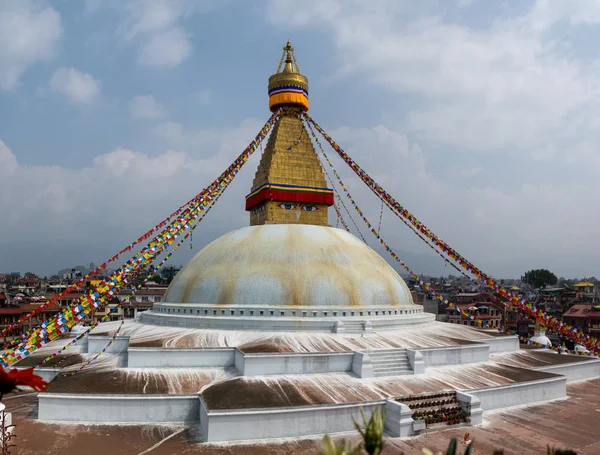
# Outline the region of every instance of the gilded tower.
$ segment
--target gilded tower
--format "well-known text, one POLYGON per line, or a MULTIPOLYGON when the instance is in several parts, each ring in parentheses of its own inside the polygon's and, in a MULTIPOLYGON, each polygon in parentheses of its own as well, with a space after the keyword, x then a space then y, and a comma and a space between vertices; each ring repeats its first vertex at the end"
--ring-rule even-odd
POLYGON ((250 193, 246 198, 246 210, 250 212, 250 225, 277 224, 297 224, 328 225, 328 207, 333 204, 333 191, 328 188, 322 168, 307 131, 304 129, 301 114, 309 109, 308 96, 308 79, 300 73, 295 57, 293 48, 289 41, 285 47, 276 73, 269 78, 268 93, 271 112, 280 111, 280 118, 274 126, 257 170, 250 193))

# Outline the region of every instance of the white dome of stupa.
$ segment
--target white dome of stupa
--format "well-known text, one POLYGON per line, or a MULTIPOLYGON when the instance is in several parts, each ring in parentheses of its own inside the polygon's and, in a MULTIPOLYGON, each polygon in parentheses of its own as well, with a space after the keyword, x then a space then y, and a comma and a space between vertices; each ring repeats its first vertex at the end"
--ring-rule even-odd
POLYGON ((168 304, 188 304, 285 306, 304 307, 383 307, 422 308, 413 303, 410 291, 401 277, 383 258, 359 239, 343 230, 331 227, 297 224, 268 224, 241 228, 226 234, 205 247, 179 272, 166 293, 164 302, 168 304))

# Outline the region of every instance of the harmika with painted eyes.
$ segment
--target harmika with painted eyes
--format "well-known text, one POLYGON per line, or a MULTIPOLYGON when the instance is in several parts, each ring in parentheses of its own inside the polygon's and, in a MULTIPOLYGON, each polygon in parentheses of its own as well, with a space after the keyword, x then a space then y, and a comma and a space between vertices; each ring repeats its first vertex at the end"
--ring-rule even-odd
POLYGON ((313 212, 318 210, 318 209, 315 205, 309 204, 287 203, 282 203, 281 202, 280 207, 286 210, 302 209, 308 212, 313 212))

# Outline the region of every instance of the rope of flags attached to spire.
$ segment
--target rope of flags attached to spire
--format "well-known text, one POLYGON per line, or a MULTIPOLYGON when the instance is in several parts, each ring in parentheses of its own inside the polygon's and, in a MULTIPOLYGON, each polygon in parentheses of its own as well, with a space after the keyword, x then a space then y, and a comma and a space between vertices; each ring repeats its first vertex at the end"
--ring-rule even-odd
POLYGON ((383 239, 364 214, 350 193, 333 164, 324 150, 321 144, 310 125, 309 126, 310 132, 317 145, 320 150, 322 155, 336 177, 340 186, 353 207, 370 231, 374 234, 386 251, 391 255, 393 259, 401 265, 410 276, 418 282, 420 286, 424 289, 431 295, 442 302, 448 305, 451 309, 455 309, 463 315, 471 320, 475 320, 485 326, 487 326, 487 321, 478 320, 472 315, 467 312, 461 310, 442 296, 437 293, 430 285, 422 280, 420 276, 413 272, 399 257, 389 246, 383 239))
MULTIPOLYGON (((188 230, 207 208, 217 195, 227 187, 262 141, 279 118, 279 112, 275 112, 269 119, 254 139, 230 166, 208 187, 177 212, 176 218, 167 224, 168 220, 156 226, 165 226, 147 245, 107 278, 72 305, 23 336, 20 343, 4 352, 0 358, 0 364, 7 366, 12 365, 67 331, 93 312, 104 307, 111 301, 118 291, 124 287, 188 230)), ((141 243, 148 239, 150 234, 146 233, 131 245, 141 243)), ((118 253, 101 267, 119 257, 118 253)), ((128 247, 122 251, 128 251, 132 248, 128 247)), ((54 301, 59 299, 63 295, 56 297, 54 301)), ((155 233, 156 229, 147 232, 155 233)), ((26 321, 27 317, 21 319, 26 321)))
POLYGON ((109 312, 87 329, 78 335, 71 341, 65 345, 59 350, 43 359, 37 366, 38 368, 47 362, 56 357, 73 345, 86 336, 99 325, 110 320, 110 316, 129 303, 131 298, 136 295, 136 289, 142 288, 152 276, 154 276, 164 265, 169 259, 183 244, 189 237, 191 242, 192 233, 203 220, 213 207, 225 190, 224 187, 213 199, 208 207, 195 224, 193 224, 189 232, 184 236, 180 240, 166 256, 161 261, 144 279, 137 287, 131 287, 132 296, 128 296, 126 300, 110 310, 109 312))
MULTIPOLYGON (((115 298, 118 292, 125 288, 159 258, 162 254, 166 254, 158 267, 162 266, 187 238, 191 238, 192 232, 228 186, 248 159, 257 149, 280 117, 280 111, 276 111, 269 119, 254 139, 230 166, 209 186, 139 238, 64 291, 3 330, 0 335, 4 336, 23 323, 87 282, 124 254, 132 252, 137 245, 147 244, 108 277, 104 279, 75 302, 21 337, 0 355, 0 365, 9 366, 19 361, 70 329, 91 314, 104 308, 115 298), (175 242, 173 251, 167 252, 175 242)), ((305 131, 310 131, 343 190, 356 211, 387 252, 430 294, 451 308, 460 309, 436 292, 404 263, 381 237, 380 233, 383 210, 380 215, 379 227, 375 229, 355 202, 324 151, 314 131, 318 132, 364 183, 385 205, 431 248, 463 275, 471 279, 464 271, 469 272, 497 295, 511 303, 527 315, 590 349, 591 354, 598 354, 600 350, 598 340, 545 313, 534 305, 504 289, 492 278, 481 271, 442 240, 399 203, 360 167, 308 114, 304 112, 301 132, 297 141, 289 146, 289 151, 301 141, 305 131)), ((108 318, 111 312, 70 343, 75 343, 108 318)), ((465 317, 487 326, 485 322, 466 312, 461 312, 465 317)), ((345 229, 350 231, 336 204, 334 208, 345 229)), ((362 237, 361 232, 336 191, 336 195, 362 237)), ((42 364, 67 349, 68 345, 44 360, 42 364)), ((152 273, 145 277, 144 283, 151 277, 152 273)))
MULTIPOLYGON (((341 204, 346 212, 362 240, 366 244, 368 244, 362 233, 351 214, 346 205, 340 196, 336 188, 333 180, 330 176, 326 168, 324 167, 322 162, 320 161, 321 168, 334 191, 334 195, 339 204, 341 204)), ((338 218, 341 222, 345 230, 349 233, 351 232, 340 211, 336 204, 334 204, 334 208, 336 212, 338 218)), ((314 138, 314 133, 310 130, 313 136, 314 138)), ((303 121, 303 127, 306 125, 303 121)))
MULTIPOLYGON (((313 137, 325 160, 329 165, 337 179, 339 184, 343 189, 346 196, 361 218, 366 225, 380 242, 384 248, 392 257, 395 261, 399 263, 412 278, 415 279, 424 290, 435 299, 448 306, 447 307, 456 311, 464 317, 478 324, 478 326, 491 329, 504 334, 515 335, 508 330, 489 326, 488 322, 466 311, 462 310, 453 303, 436 292, 431 285, 427 283, 418 275, 411 270, 388 245, 383 239, 380 234, 379 229, 375 230, 370 222, 366 217, 357 204, 344 184, 335 168, 309 125, 310 132, 313 137)), ((595 353, 585 353, 581 351, 563 349, 557 346, 547 345, 533 341, 530 337, 519 336, 520 342, 532 344, 544 348, 571 354, 578 355, 592 356, 595 353)), ((498 302, 503 304, 505 302, 498 302)), ((473 282, 477 283, 474 279, 473 282)))
MULTIPOLYGON (((466 270, 482 281, 484 285, 512 303, 516 307, 532 318, 559 332, 575 342, 583 345, 594 353, 600 352, 600 347, 597 339, 582 333, 575 328, 553 317, 548 315, 525 299, 515 295, 503 288, 492 278, 473 265, 436 235, 398 202, 361 168, 308 114, 304 113, 304 118, 330 145, 354 172, 371 190, 380 199, 386 202, 388 206, 399 218, 404 219, 414 226, 417 230, 434 243, 440 250, 466 270)), ((368 227, 376 232, 369 222, 368 227)), ((359 216, 363 216, 362 212, 358 210, 359 216)), ((377 238, 382 241, 378 233, 377 238)), ((388 246, 386 250, 391 253, 388 246)), ((424 286, 429 286, 421 281, 424 286)), ((398 262, 402 264, 398 257, 398 262)), ((439 297, 443 302, 443 297, 439 297)))

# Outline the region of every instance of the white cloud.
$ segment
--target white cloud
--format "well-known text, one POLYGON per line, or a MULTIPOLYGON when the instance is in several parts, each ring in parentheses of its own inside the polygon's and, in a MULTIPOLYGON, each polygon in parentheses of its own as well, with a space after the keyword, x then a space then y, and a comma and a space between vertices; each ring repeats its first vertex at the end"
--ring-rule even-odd
POLYGON ((155 130, 156 134, 166 139, 172 143, 177 143, 185 140, 184 138, 183 125, 179 123, 170 121, 159 124, 155 130))
MULTIPOLYGON (((302 13, 295 14, 292 5, 284 0, 271 0, 267 6, 267 18, 272 24, 313 30, 317 26, 330 33, 335 52, 330 58, 340 66, 331 77, 344 79, 369 84, 369 89, 387 93, 403 107, 382 116, 425 146, 422 151, 404 155, 395 145, 408 142, 404 136, 376 130, 334 130, 329 133, 379 181, 426 225, 485 271, 502 275, 515 275, 532 267, 547 267, 564 276, 597 274, 600 242, 593 229, 600 223, 600 212, 592 209, 599 193, 597 145, 600 138, 600 122, 596 107, 600 102, 600 80, 597 76, 598 60, 568 42, 579 32, 578 24, 600 24, 600 2, 536 1, 527 9, 492 17, 487 23, 471 16, 465 20, 470 4, 458 1, 455 5, 463 9, 458 13, 449 2, 445 8, 436 7, 436 1, 378 0, 366 3, 356 0, 306 1, 302 13), (433 163, 438 170, 436 175, 424 163, 433 163), (506 169, 495 169, 491 163, 502 165, 506 169), (479 152, 475 158, 464 152, 479 152), (517 177, 508 169, 519 169, 517 177), (546 172, 535 170, 542 164, 546 172), (486 179, 479 177, 485 168, 486 179)), ((398 235, 389 242, 402 248, 411 244, 412 232, 404 235, 394 230, 389 236, 398 235)), ((371 210, 371 219, 377 218, 377 203, 359 196, 363 206, 371 210)), ((384 237, 390 231, 388 214, 384 219, 384 237)))
POLYGON ((184 30, 180 28, 173 28, 153 34, 143 45, 138 60, 139 64, 155 67, 173 67, 179 65, 188 58, 191 53, 192 46, 184 30))
POLYGON ((194 15, 203 14, 224 6, 228 4, 229 0, 204 0, 200 1, 178 0, 138 0, 103 2, 96 0, 86 0, 85 12, 91 16, 104 8, 111 8, 118 13, 116 37, 138 48, 137 62, 141 65, 156 68, 169 68, 178 66, 189 58, 193 52, 192 36, 194 32, 186 27, 186 21, 194 15))
POLYGON ((478 167, 474 167, 465 169, 461 169, 457 172, 459 176, 467 178, 473 177, 479 175, 484 172, 484 168, 481 166, 476 166, 478 167))
POLYGON ((12 152, 1 139, 0 141, 0 177, 5 178, 10 177, 16 170, 18 166, 17 160, 12 152))
POLYGON ((144 1, 131 2, 127 7, 132 22, 132 26, 127 35, 131 37, 139 34, 156 32, 167 29, 175 24, 183 13, 183 3, 179 1, 148 0, 144 1))
POLYGON ((99 98, 100 92, 100 87, 98 82, 91 74, 82 72, 74 68, 59 68, 54 73, 49 83, 51 89, 64 95, 74 104, 90 104, 94 102, 99 98))
MULTIPOLYGON (((72 169, 55 166, 24 165, 17 160, 18 150, 12 151, 0 141, 0 212, 3 216, 0 225, 0 270, 39 267, 46 273, 56 269, 55 252, 63 260, 99 261, 111 256, 126 243, 133 240, 211 183, 241 152, 263 125, 261 121, 251 120, 236 126, 215 131, 194 131, 195 141, 204 143, 207 151, 200 155, 196 146, 189 152, 165 148, 163 153, 153 155, 121 146, 96 157, 88 167, 72 169), (32 249, 31 241, 44 243, 36 252, 42 259, 32 262, 31 256, 23 255, 23 244, 32 249), (52 264, 49 270, 44 268, 44 262, 52 264), (63 256, 62 250, 69 251, 68 256, 63 256), (95 239, 92 246, 89 239, 95 239)), ((208 233, 216 235, 246 224, 248 214, 244 210, 244 197, 250 186, 258 158, 254 158, 223 198, 223 202, 212 213, 201 233, 197 231, 194 238, 195 245, 203 244, 208 233)))
MULTIPOLYGON (((594 233, 600 221, 600 212, 592 210, 600 190, 600 184, 596 181, 574 184, 559 182, 554 183, 514 182, 504 191, 485 182, 474 185, 472 180, 463 183, 453 172, 443 178, 432 176, 421 148, 408 141, 406 136, 383 126, 372 128, 340 128, 327 131, 346 152, 395 198, 444 240, 485 271, 502 276, 514 276, 531 267, 547 267, 564 276, 589 275, 597 274, 598 261, 596 252, 600 250, 600 238, 594 233)), ((373 223, 378 219, 380 204, 332 150, 325 149, 360 206, 373 223)), ((386 209, 384 213, 383 235, 387 242, 397 248, 424 253, 429 249, 386 209)), ((477 175, 481 170, 474 168, 464 172, 477 175)))
POLYGON ((520 16, 496 16, 488 27, 472 27, 478 22, 456 22, 446 17, 445 11, 452 11, 452 4, 443 9, 430 7, 436 2, 425 2, 421 5, 408 1, 376 0, 368 4, 356 1, 316 0, 306 3, 301 14, 294 14, 290 2, 272 0, 267 7, 267 17, 274 24, 301 27, 321 26, 330 31, 341 65, 338 75, 359 74, 370 83, 399 97, 411 95, 416 99, 406 117, 405 129, 431 141, 477 152, 502 152, 511 149, 534 155, 538 158, 548 158, 582 140, 598 140, 591 123, 597 120, 597 106, 600 101, 600 80, 597 76, 597 60, 575 58, 569 50, 564 34, 553 35, 554 27, 564 19, 572 28, 582 23, 600 23, 600 1, 569 2, 541 0, 520 16))
POLYGON ((127 39, 138 43, 140 49, 137 62, 142 65, 153 67, 174 67, 185 61, 191 54, 193 49, 189 34, 183 27, 184 19, 200 9, 197 4, 180 0, 137 0, 122 6, 125 12, 125 19, 121 25, 119 34, 127 39))
POLYGON ((119 178, 126 176, 130 177, 165 178, 171 177, 187 167, 194 167, 194 163, 190 159, 185 153, 169 150, 160 156, 154 157, 150 157, 140 152, 133 151, 120 147, 113 151, 95 158, 93 162, 95 168, 109 175, 119 178))
MULTIPOLYGON (((508 191, 492 187, 485 183, 464 185, 453 173, 443 178, 432 176, 423 150, 400 132, 380 125, 370 128, 339 128, 327 131, 365 170, 436 233, 485 271, 502 276, 516 275, 529 268, 542 266, 566 276, 595 274, 600 241, 595 231, 600 221, 600 212, 588 209, 595 206, 600 187, 596 180, 577 185, 569 184, 515 183, 508 191)), ((214 180, 237 156, 261 127, 261 122, 252 119, 230 129, 196 130, 170 123, 172 147, 157 156, 120 146, 95 158, 90 166, 82 169, 19 165, 14 154, 0 142, 0 213, 8 214, 0 225, 0 249, 9 248, 3 242, 19 245, 31 238, 53 238, 53 244, 44 246, 47 255, 51 248, 82 248, 93 237, 102 248, 102 257, 82 257, 79 250, 72 253, 78 261, 100 260, 113 254, 113 250, 134 239, 214 180)), ((257 155, 247 165, 207 220, 208 225, 195 233, 195 248, 232 229, 248 223, 243 201, 250 187, 258 162, 257 155)), ((325 149, 355 199, 373 223, 378 219, 380 204, 330 148, 325 149)), ((430 251, 387 210, 384 214, 382 232, 387 242, 396 248, 423 253, 430 251)), ((367 230, 362 230, 372 246, 376 244, 367 230)))
POLYGON ((29 67, 37 62, 50 59, 56 52, 58 43, 62 35, 61 19, 59 13, 51 7, 43 7, 41 3, 28 0, 21 0, 17 1, 0 1, 0 90, 10 90, 15 88, 21 76, 29 67))
POLYGON ((146 95, 144 96, 135 96, 130 102, 130 111, 133 118, 142 119, 151 119, 164 118, 167 114, 165 109, 152 95, 146 95))

